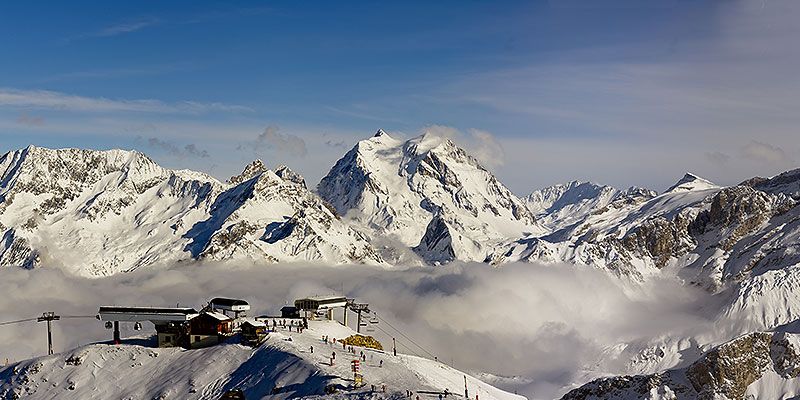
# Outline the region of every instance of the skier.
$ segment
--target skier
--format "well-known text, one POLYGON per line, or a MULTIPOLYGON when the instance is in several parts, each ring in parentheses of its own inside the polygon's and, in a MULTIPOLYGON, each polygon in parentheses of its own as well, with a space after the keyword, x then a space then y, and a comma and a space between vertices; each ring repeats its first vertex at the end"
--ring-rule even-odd
POLYGON ((379 364, 379 368, 380 366, 382 369, 383 361, 384 360, 380 360, 379 364))
POLYGON ((314 353, 314 349, 313 346, 314 345, 310 346, 310 353, 314 354, 312 353, 314 353))

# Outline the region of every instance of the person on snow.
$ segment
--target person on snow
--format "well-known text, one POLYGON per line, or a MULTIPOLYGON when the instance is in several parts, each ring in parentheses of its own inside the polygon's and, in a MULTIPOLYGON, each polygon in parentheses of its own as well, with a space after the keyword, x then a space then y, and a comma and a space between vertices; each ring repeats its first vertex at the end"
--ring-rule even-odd
POLYGON ((314 353, 314 349, 313 346, 314 345, 310 346, 310 353, 314 354, 312 353, 314 353))

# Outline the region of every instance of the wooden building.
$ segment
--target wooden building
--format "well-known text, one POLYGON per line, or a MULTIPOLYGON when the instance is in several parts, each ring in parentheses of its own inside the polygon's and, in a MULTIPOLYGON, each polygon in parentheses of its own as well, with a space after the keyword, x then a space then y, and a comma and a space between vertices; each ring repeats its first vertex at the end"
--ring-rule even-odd
POLYGON ((187 336, 188 332, 186 323, 178 322, 167 322, 155 324, 155 328, 157 333, 157 337, 158 347, 173 347, 184 346, 184 344, 188 344, 187 336))
POLYGON ((300 318, 300 311, 297 307, 293 306, 287 306, 289 305, 285 306, 280 309, 282 318, 300 318))
POLYGON ((266 322, 248 319, 243 322, 240 327, 241 329, 242 344, 254 346, 259 344, 267 337, 268 329, 266 322))
POLYGON ((232 333, 233 325, 233 319, 223 314, 216 312, 211 311, 202 313, 188 322, 188 348, 195 348, 206 347, 218 344, 227 336, 232 333))

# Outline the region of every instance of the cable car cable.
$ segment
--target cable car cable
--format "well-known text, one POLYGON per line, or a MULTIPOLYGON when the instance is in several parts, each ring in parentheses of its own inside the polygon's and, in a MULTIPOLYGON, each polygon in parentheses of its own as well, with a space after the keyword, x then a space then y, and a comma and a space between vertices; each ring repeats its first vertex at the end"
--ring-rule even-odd
POLYGON ((426 353, 432 357, 436 357, 435 355, 414 341, 414 340, 407 336, 401 331, 395 327, 383 318, 377 317, 376 313, 376 317, 383 322, 396 331, 402 336, 421 349, 426 353))
POLYGON ((33 317, 35 318, 31 318, 13 321, 9 321, 0 323, 0 326, 8 325, 26 322, 33 321, 35 321, 39 318, 37 317, 33 317))

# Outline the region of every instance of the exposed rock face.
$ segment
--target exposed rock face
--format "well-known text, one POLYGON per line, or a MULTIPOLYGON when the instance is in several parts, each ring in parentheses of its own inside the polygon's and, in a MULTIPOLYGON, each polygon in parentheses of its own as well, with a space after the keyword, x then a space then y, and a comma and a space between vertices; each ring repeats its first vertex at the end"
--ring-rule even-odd
POLYGON ((800 169, 794 169, 796 170, 787 171, 767 180, 763 180, 754 185, 755 188, 762 191, 773 194, 783 194, 796 200, 800 200, 800 169))
POLYGON ((293 171, 288 167, 284 165, 281 165, 276 168, 275 173, 278 176, 286 182, 291 182, 296 184, 306 189, 306 183, 304 178, 299 174, 293 171))
POLYGON ((794 379, 800 374, 800 338, 797 334, 781 332, 758 332, 742 336, 715 348, 686 368, 670 370, 652 375, 624 376, 598 379, 567 393, 561 400, 660 398, 664 399, 711 400, 716 399, 745 400, 749 390, 757 391, 759 386, 775 384, 764 377, 772 372, 783 379, 794 379))
POLYGON ((413 249, 424 258, 428 263, 435 264, 446 263, 457 259, 456 252, 454 248, 454 240, 451 234, 450 229, 446 222, 439 215, 433 217, 429 223, 425 233, 421 240, 419 245, 413 249))

